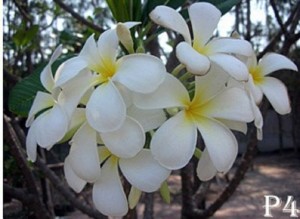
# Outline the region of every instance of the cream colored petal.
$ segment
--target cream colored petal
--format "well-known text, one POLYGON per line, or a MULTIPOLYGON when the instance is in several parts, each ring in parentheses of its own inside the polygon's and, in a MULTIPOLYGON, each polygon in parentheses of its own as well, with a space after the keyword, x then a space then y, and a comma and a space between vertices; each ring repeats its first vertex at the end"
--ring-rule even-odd
POLYGON ((197 165, 197 169, 196 170, 198 178, 202 181, 208 181, 214 177, 217 173, 217 171, 213 164, 211 160, 207 149, 204 149, 204 150, 201 155, 200 159, 197 165))
POLYGON ((195 150, 197 135, 197 130, 195 126, 192 122, 188 120, 184 112, 183 111, 168 120, 157 130, 153 136, 150 144, 150 148, 155 159, 163 166, 167 168, 172 170, 179 169, 186 165, 189 161, 193 155, 195 150))
POLYGON ((210 60, 205 56, 199 53, 187 43, 186 42, 182 42, 177 45, 176 50, 176 55, 178 59, 182 64, 186 66, 187 70, 191 73, 197 75, 205 75, 208 71, 210 67, 210 60))
POLYGON ((187 25, 184 19, 177 11, 172 8, 165 6, 157 6, 149 15, 152 21, 159 25, 175 31, 181 34, 184 38, 187 43, 191 44, 191 38, 189 30, 187 25))
POLYGON ((221 17, 221 12, 213 5, 209 3, 201 2, 199 3, 195 3, 190 6, 188 10, 190 19, 191 21, 194 39, 194 44, 196 43, 202 46, 206 44, 208 40, 212 37, 214 31, 217 27, 219 21, 221 17))

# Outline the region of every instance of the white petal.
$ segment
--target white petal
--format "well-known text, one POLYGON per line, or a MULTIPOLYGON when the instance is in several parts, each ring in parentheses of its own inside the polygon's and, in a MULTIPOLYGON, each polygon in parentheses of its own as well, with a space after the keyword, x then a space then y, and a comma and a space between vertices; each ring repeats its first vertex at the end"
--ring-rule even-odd
POLYGON ((101 178, 94 184, 93 189, 92 196, 95 206, 102 214, 106 215, 119 217, 123 216, 127 213, 128 209, 128 205, 127 201, 119 176, 117 163, 109 158, 105 163, 102 168, 101 178))
POLYGON ((236 131, 242 132, 244 134, 248 133, 247 132, 247 123, 245 122, 240 122, 231 120, 219 119, 218 117, 218 121, 219 121, 229 128, 230 129, 236 131))
POLYGON ((188 10, 190 19, 191 21, 194 39, 194 43, 199 43, 199 45, 203 45, 207 43, 207 42, 212 36, 214 31, 217 27, 219 21, 221 17, 221 13, 216 7, 211 4, 201 2, 203 3, 195 3, 190 6, 188 10))
POLYGON ((61 64, 57 70, 55 77, 55 87, 60 87, 73 78, 77 75, 85 68, 89 65, 88 64, 85 59, 81 58, 83 57, 77 56, 79 57, 74 57, 68 60, 61 64))
POLYGON ((62 105, 66 112, 69 117, 70 118, 71 118, 73 113, 77 106, 80 102, 81 99, 84 95, 93 85, 94 78, 90 72, 88 71, 81 71, 76 77, 72 78, 69 82, 64 85, 61 92, 58 97, 58 102, 62 105))
POLYGON ((249 78, 250 79, 246 82, 246 86, 249 91, 254 99, 254 100, 256 104, 260 104, 263 98, 263 92, 260 87, 260 86, 255 85, 255 83, 254 83, 252 75, 250 73, 249 78))
POLYGON ((44 109, 48 108, 54 105, 54 101, 53 97, 49 94, 44 92, 38 91, 32 105, 28 115, 28 117, 26 121, 26 127, 29 127, 32 123, 36 114, 44 109))
POLYGON ((264 83, 263 83, 259 85, 263 92, 266 96, 277 113, 281 114, 282 115, 287 114, 291 112, 291 108, 288 94, 287 89, 283 83, 279 80, 275 78, 271 77, 265 77, 264 83))
POLYGON ((231 76, 235 79, 239 81, 247 81, 249 77, 249 73, 247 68, 246 65, 236 58, 230 55, 224 54, 219 54, 214 54, 209 56, 209 57, 212 62, 220 67, 231 76))
POLYGON ((213 97, 226 87, 227 86, 225 86, 230 77, 222 69, 215 65, 212 65, 210 70, 206 75, 202 76, 197 76, 195 79, 195 95, 194 100, 196 97, 198 102, 199 100, 199 104, 205 103, 205 102, 213 97))
POLYGON ((208 43, 209 48, 215 53, 227 53, 240 55, 247 56, 251 56, 252 52, 253 54, 252 46, 248 41, 239 39, 227 38, 215 38, 208 43))
POLYGON ((263 56, 258 65, 262 67, 262 73, 265 75, 269 74, 275 71, 283 69, 287 69, 291 70, 298 71, 298 69, 297 67, 291 60, 284 56, 279 54, 273 53, 269 53, 264 56, 263 56))
POLYGON ((162 125, 165 121, 166 120, 166 116, 164 111, 160 109, 146 110, 140 109, 133 105, 127 109, 127 115, 128 115, 138 121, 138 122, 143 128, 145 132, 147 132, 153 129, 155 129, 162 125))
POLYGON ((114 86, 113 82, 110 81, 97 87, 91 96, 89 101, 86 107, 86 113, 87 119, 90 125, 95 129, 100 132, 105 132, 117 130, 119 128, 120 128, 125 119, 126 111, 126 106, 119 92, 115 86, 114 86))
POLYGON ((193 123, 191 121, 187 121, 187 119, 184 112, 180 112, 175 116, 166 121, 156 132, 153 136, 150 144, 150 148, 152 152, 154 157, 160 164, 169 169, 179 169, 186 165, 189 161, 193 155, 196 146, 197 130, 193 123))
POLYGON ((213 178, 217 173, 217 171, 213 164, 211 160, 208 152, 205 148, 201 155, 200 159, 197 165, 197 170, 196 168, 197 175, 201 181, 207 181, 213 178))
POLYGON ((36 131, 36 125, 34 122, 30 128, 29 128, 26 139, 26 150, 28 158, 30 161, 34 162, 36 161, 37 153, 37 145, 35 129, 36 131))
POLYGON ((249 122, 253 121, 254 117, 249 97, 245 90, 238 88, 230 88, 226 89, 218 95, 213 98, 204 105, 201 109, 204 115, 208 117, 218 118, 237 121, 244 122, 249 122))
POLYGON ((120 128, 112 132, 100 133, 101 137, 103 141, 107 147, 112 153, 118 157, 127 158, 129 158, 135 156, 143 147, 145 143, 145 134, 143 129, 141 125, 135 120, 127 116, 125 120, 120 128))
POLYGON ((68 184, 74 191, 78 193, 82 191, 82 190, 86 184, 86 181, 83 180, 79 177, 76 174, 73 170, 70 163, 69 164, 69 159, 67 156, 64 163, 64 173, 66 180, 68 184))
POLYGON ((115 29, 111 29, 102 33, 99 38, 97 43, 98 47, 98 52, 101 56, 104 62, 103 63, 107 62, 111 63, 115 63, 118 50, 119 40, 115 29))
POLYGON ((128 159, 119 159, 119 165, 122 172, 130 184, 142 191, 147 192, 153 192, 160 188, 161 185, 166 179, 170 174, 171 171, 161 166, 153 157, 149 149, 144 149, 138 153, 135 157, 128 159))
POLYGON ((188 71, 196 75, 203 75, 207 73, 210 67, 210 63, 209 59, 205 56, 199 53, 187 43, 186 42, 182 42, 177 45, 176 50, 176 55, 179 61, 184 65, 185 65, 188 71))
POLYGON ((191 44, 191 38, 189 30, 185 20, 184 19, 177 11, 172 8, 165 6, 157 6, 149 15, 152 21, 156 23, 157 24, 175 31, 181 34, 184 38, 187 43, 191 44))
POLYGON ((88 182, 95 182, 100 176, 100 164, 97 147, 96 136, 96 131, 91 128, 86 122, 81 127, 76 133, 73 138, 70 152, 68 157, 69 157, 68 161, 70 164, 75 174, 82 179, 88 182))
POLYGON ((133 104, 133 92, 126 87, 120 83, 119 83, 116 81, 115 80, 114 84, 117 88, 122 96, 123 99, 126 105, 126 109, 127 108, 133 104))
POLYGON ((60 105, 56 104, 55 104, 52 109, 49 110, 40 115, 36 120, 37 125, 36 134, 36 138, 37 142, 41 147, 48 148, 52 146, 58 142, 60 140, 61 140, 66 133, 68 129, 68 117, 60 105))
POLYGON ((152 92, 157 89, 158 86, 162 83, 164 79, 166 74, 166 70, 164 65, 161 60, 153 56, 145 54, 134 54, 130 55, 124 56, 118 60, 118 68, 113 80, 117 81, 124 85, 129 89, 136 92, 143 93, 148 93, 152 92))
POLYGON ((79 55, 79 57, 86 61, 88 68, 95 71, 99 68, 97 67, 103 65, 102 58, 98 49, 96 42, 94 38, 94 34, 92 34, 87 40, 84 45, 79 55))
POLYGON ((164 82, 159 86, 157 90, 149 94, 138 94, 134 95, 134 104, 140 108, 145 109, 160 109, 164 108, 173 107, 184 106, 184 103, 190 101, 189 95, 186 89, 182 83, 176 78, 170 74, 166 74, 166 76, 164 82))
POLYGON ((211 159, 214 165, 219 172, 226 172, 230 169, 234 162, 237 155, 238 150, 238 146, 236 138, 233 134, 226 126, 219 122, 215 120, 209 119, 202 117, 198 122, 197 126, 201 134, 211 159))
POLYGON ((41 73, 40 78, 42 85, 46 88, 47 92, 48 90, 51 94, 54 86, 54 80, 52 72, 51 66, 56 59, 58 58, 62 51, 62 47, 61 45, 57 47, 53 53, 49 62, 46 67, 45 67, 41 73))

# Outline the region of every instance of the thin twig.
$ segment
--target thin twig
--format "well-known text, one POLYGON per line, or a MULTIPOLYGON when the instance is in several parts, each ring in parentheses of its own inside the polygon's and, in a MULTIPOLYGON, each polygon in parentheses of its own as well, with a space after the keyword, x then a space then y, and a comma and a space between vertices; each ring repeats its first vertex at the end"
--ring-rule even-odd
POLYGON ((87 26, 100 33, 104 32, 105 30, 99 26, 87 20, 76 12, 69 6, 64 3, 60 0, 54 0, 54 2, 60 6, 63 9, 69 13, 76 19, 87 26))

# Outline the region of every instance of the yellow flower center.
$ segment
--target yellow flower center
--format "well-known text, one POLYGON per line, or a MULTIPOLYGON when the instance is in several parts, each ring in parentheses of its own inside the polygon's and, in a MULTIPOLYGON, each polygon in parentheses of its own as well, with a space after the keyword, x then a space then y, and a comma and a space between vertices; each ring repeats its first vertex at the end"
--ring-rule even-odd
POLYGON ((264 78, 264 77, 262 73, 262 68, 260 66, 256 66, 254 67, 250 67, 249 71, 253 78, 255 84, 259 84, 263 82, 264 78))
POLYGON ((202 116, 203 114, 201 107, 202 105, 199 100, 199 98, 194 98, 193 101, 189 102, 190 103, 185 104, 185 110, 184 108, 185 114, 188 120, 193 121, 202 116))
POLYGON ((97 82, 99 83, 103 83, 108 81, 111 77, 113 77, 116 72, 117 68, 117 67, 116 63, 111 61, 112 60, 107 59, 103 59, 102 62, 103 63, 96 66, 91 66, 91 70, 92 70, 98 73, 99 75, 98 79, 97 77, 97 82))
POLYGON ((203 55, 207 56, 211 54, 211 48, 207 45, 203 45, 197 41, 195 40, 193 43, 193 48, 199 53, 203 55))

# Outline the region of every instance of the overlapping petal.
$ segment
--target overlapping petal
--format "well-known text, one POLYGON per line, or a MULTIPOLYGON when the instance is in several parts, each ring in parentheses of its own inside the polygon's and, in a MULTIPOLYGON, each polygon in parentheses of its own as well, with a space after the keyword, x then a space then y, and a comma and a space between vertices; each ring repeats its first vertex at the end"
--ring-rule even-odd
POLYGON ((269 77, 265 77, 265 79, 264 83, 259 85, 263 92, 266 96, 277 113, 278 113, 282 115, 287 114, 291 112, 291 108, 290 104, 287 90, 284 84, 279 80, 275 78, 269 77))
POLYGON ((176 48, 176 55, 180 62, 185 65, 188 71, 196 75, 203 75, 207 73, 210 67, 210 63, 209 59, 205 56, 197 52, 192 46, 185 42, 180 42, 176 48))
POLYGON ((162 109, 158 109, 146 110, 140 109, 133 105, 127 109, 127 115, 133 118, 138 121, 138 122, 143 128, 145 132, 158 128, 159 126, 163 124, 166 119, 166 116, 163 110, 162 109))
POLYGON ((205 116, 230 120, 244 122, 249 122, 253 121, 254 117, 249 97, 245 90, 238 88, 234 87, 232 88, 226 89, 202 106, 202 111, 205 116))
POLYGON ((117 162, 113 159, 109 158, 105 163, 102 168, 101 178, 96 182, 94 184, 92 194, 92 198, 95 205, 98 210, 102 213, 106 215, 113 216, 124 216, 128 211, 128 205, 126 197, 119 177, 118 168, 117 162))
POLYGON ((57 70, 56 74, 55 75, 55 87, 60 87, 73 78, 77 75, 88 66, 88 64, 85 59, 84 59, 80 56, 76 56, 62 63, 57 70))
POLYGON ((86 181, 85 181, 76 175, 76 174, 73 170, 70 163, 69 164, 69 159, 67 156, 64 163, 64 173, 66 180, 68 184, 74 191, 78 193, 82 191, 82 190, 86 184, 86 181))
POLYGON ((134 96, 134 104, 140 108, 145 109, 160 109, 164 108, 173 107, 184 106, 184 102, 185 103, 190 101, 189 95, 186 89, 182 83, 176 78, 170 74, 166 74, 165 80, 163 82, 154 92, 147 94, 139 94, 134 96))
POLYGON ((88 182, 95 182, 100 176, 100 164, 97 147, 96 136, 96 131, 91 128, 86 122, 81 127, 76 133, 73 138, 70 152, 68 157, 68 161, 72 168, 75 174, 82 179, 88 182))
POLYGON ((204 46, 208 40, 212 37, 213 33, 216 28, 219 21, 221 17, 221 12, 214 6, 211 4, 202 2, 200 3, 195 3, 190 6, 188 10, 190 19, 191 21, 194 39, 194 43, 204 46))
POLYGON ((135 120, 127 116, 125 120, 120 128, 114 131, 110 132, 100 133, 102 139, 105 144, 110 151, 115 155, 122 158, 127 158, 134 157, 143 147, 145 143, 145 134, 143 129, 141 125, 135 120))
POLYGON ((242 132, 244 134, 248 133, 247 132, 247 124, 246 122, 232 121, 234 120, 219 119, 218 117, 218 121, 219 121, 229 128, 230 129, 236 131, 242 132))
POLYGON ((166 69, 161 60, 153 56, 145 54, 134 54, 128 55, 123 57, 119 59, 117 65, 118 65, 118 69, 116 73, 113 78, 114 81, 117 81, 124 85, 129 89, 136 92, 143 93, 149 93, 154 91, 163 81, 165 77, 166 73, 166 69))
POLYGON ((217 173, 217 171, 213 164, 211 160, 207 149, 204 149, 204 151, 202 153, 196 169, 197 175, 201 181, 207 181, 213 178, 217 173))
POLYGON ((125 119, 126 115, 126 106, 123 100, 121 95, 115 86, 112 81, 108 81, 108 82, 97 87, 91 96, 89 101, 86 107, 86 113, 87 119, 90 125, 95 129, 100 132, 107 132, 114 131, 120 128, 125 119))
POLYGON ((86 71, 81 71, 76 77, 72 78, 69 82, 64 85, 61 92, 58 97, 58 101, 64 108, 70 119, 72 115, 77 106, 80 102, 81 99, 88 90, 93 86, 93 82, 95 78, 88 70, 86 71))
POLYGON ((231 54, 231 53, 239 55, 247 56, 251 56, 252 52, 253 52, 252 47, 252 46, 248 41, 239 39, 229 38, 215 38, 208 43, 209 48, 215 53, 227 53, 231 54))
POLYGON ((231 76, 235 79, 239 81, 247 81, 249 77, 248 69, 247 68, 244 63, 241 62, 241 61, 234 57, 230 55, 218 53, 219 54, 214 54, 209 56, 209 58, 212 62, 220 67, 231 76))
POLYGON ((184 37, 185 41, 191 44, 191 38, 189 30, 185 20, 184 19, 177 11, 172 8, 165 6, 157 6, 149 15, 152 21, 153 21, 157 24, 175 31, 179 33, 184 37))
POLYGON ((249 80, 250 81, 246 82, 246 86, 249 91, 254 99, 254 100, 256 104, 260 104, 263 98, 263 92, 260 87, 255 85, 253 78, 251 74, 249 74, 249 80))
POLYGON ((263 56, 258 65, 258 66, 262 67, 262 71, 263 75, 267 75, 275 71, 282 69, 287 69, 291 70, 298 71, 298 69, 296 65, 288 58, 280 54, 272 53, 268 53, 267 55, 263 56))
POLYGON ((54 105, 54 101, 53 97, 49 94, 44 92, 38 91, 32 105, 28 115, 28 117, 26 121, 26 127, 29 127, 32 123, 36 114, 41 111, 48 108, 53 106, 54 105))
POLYGON ((160 188, 162 182, 166 180, 169 175, 171 171, 161 166, 153 157, 149 149, 144 149, 138 153, 135 157, 128 159, 119 159, 119 165, 122 172, 126 178, 130 183, 132 185, 140 190, 147 192, 153 192, 160 188))
POLYGON ((195 149, 197 134, 197 130, 195 126, 191 120, 187 119, 185 112, 182 111, 176 115, 165 122, 156 132, 153 136, 150 146, 150 148, 155 159, 162 165, 167 168, 172 169, 179 169, 186 165, 189 161, 193 155, 195 149))
POLYGON ((60 140, 61 140, 68 130, 68 123, 69 123, 67 115, 63 109, 59 104, 55 104, 52 109, 49 110, 38 116, 35 122, 37 127, 35 132, 36 136, 36 140, 39 145, 44 148, 48 148, 52 146, 60 140))
POLYGON ((52 72, 51 66, 56 59, 58 58, 62 51, 62 47, 61 45, 57 47, 53 53, 49 62, 46 67, 45 67, 41 73, 40 78, 42 85, 46 88, 47 92, 48 90, 51 94, 54 86, 54 78, 52 72))
POLYGON ((203 117, 197 120, 197 126, 201 134, 210 157, 216 169, 220 172, 227 172, 231 167, 237 155, 238 150, 238 146, 237 141, 235 137, 231 131, 224 125, 216 120, 203 117))

